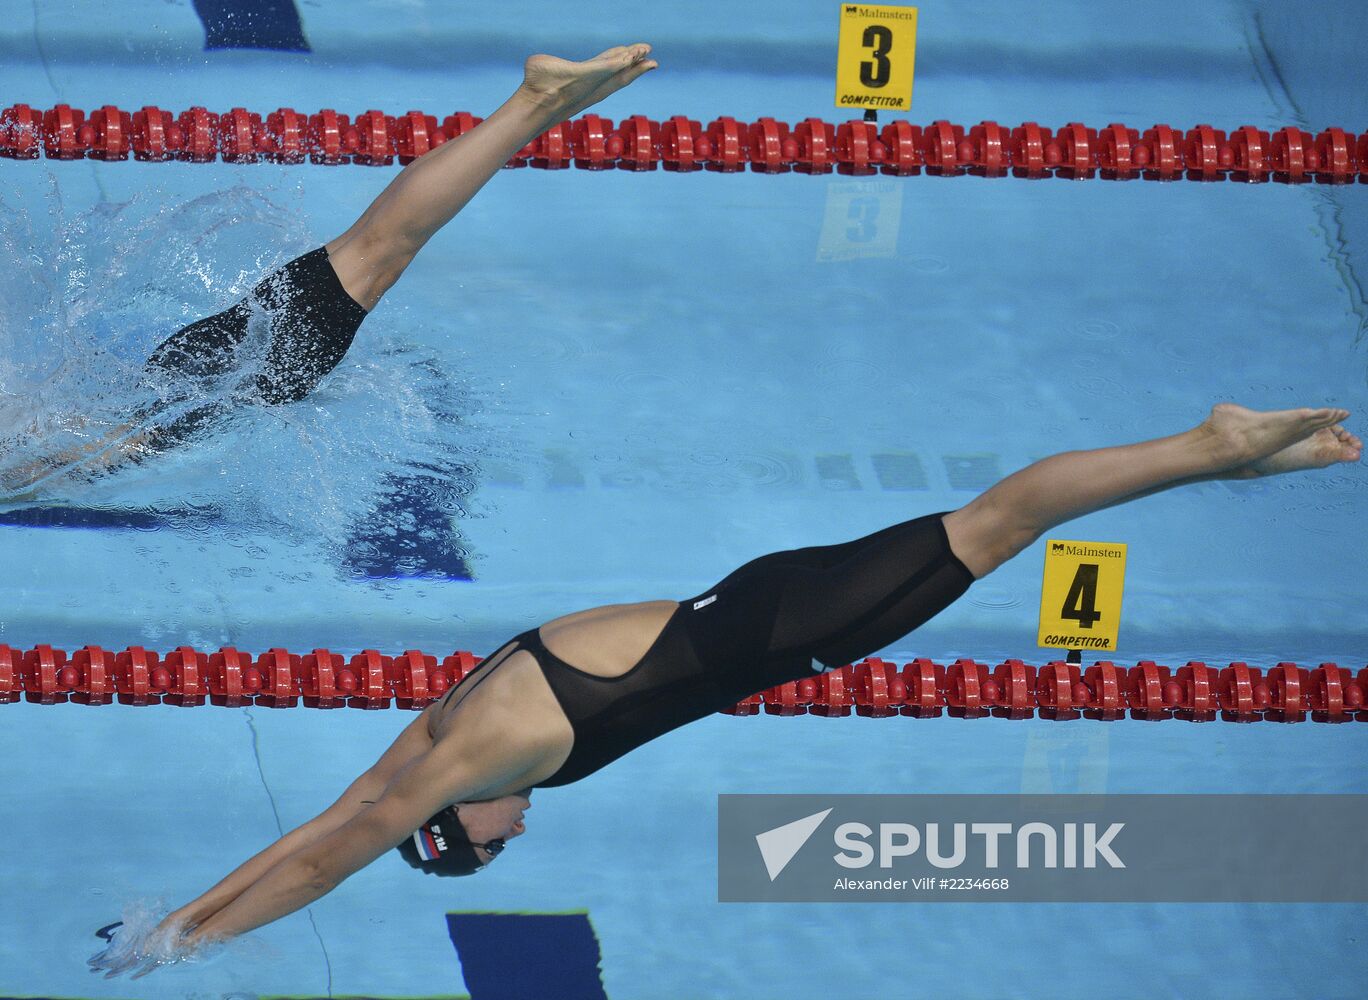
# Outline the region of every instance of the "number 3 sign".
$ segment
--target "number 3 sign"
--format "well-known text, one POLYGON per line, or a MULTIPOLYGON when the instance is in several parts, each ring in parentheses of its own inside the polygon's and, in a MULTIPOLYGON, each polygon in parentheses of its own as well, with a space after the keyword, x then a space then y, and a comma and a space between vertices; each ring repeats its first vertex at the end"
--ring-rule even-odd
POLYGON ((1127 546, 1123 544, 1051 539, 1047 541, 1039 623, 1038 646, 1085 650, 1115 651, 1117 645, 1127 546))
POLYGON ((841 3, 835 106, 846 108, 909 110, 911 106, 918 8, 841 3))

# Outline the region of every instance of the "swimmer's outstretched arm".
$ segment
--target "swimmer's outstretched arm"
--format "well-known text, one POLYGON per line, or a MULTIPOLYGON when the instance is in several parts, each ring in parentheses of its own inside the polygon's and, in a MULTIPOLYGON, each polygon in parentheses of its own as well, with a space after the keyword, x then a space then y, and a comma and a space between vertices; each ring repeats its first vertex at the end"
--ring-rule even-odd
POLYGON ((111 973, 143 964, 146 971, 190 954, 202 946, 227 940, 307 906, 408 837, 428 819, 452 803, 480 801, 529 787, 537 775, 551 774, 561 748, 546 745, 537 734, 519 733, 516 713, 495 706, 479 713, 468 726, 434 744, 427 733, 427 713, 412 722, 375 766, 353 784, 331 808, 248 861, 204 895, 166 917, 150 936, 147 946, 134 949, 139 960, 111 973))
POLYGON ((232 901, 183 935, 180 942, 187 948, 228 940, 293 912, 322 897, 348 877, 398 845, 429 818, 453 802, 477 798, 502 775, 501 761, 460 756, 457 741, 440 741, 432 750, 405 766, 372 805, 366 806, 345 822, 305 846, 289 852, 258 877, 232 901))
POLYGON ((526 61, 524 82, 507 101, 475 129, 412 162, 397 176, 350 229, 327 245, 330 260, 348 294, 368 310, 374 307, 432 235, 449 222, 515 153, 542 132, 584 110, 658 66, 648 58, 651 46, 640 43, 612 48, 585 62, 573 62, 546 55, 534 55, 526 61))
POLYGON ((166 917, 162 926, 174 925, 186 929, 198 927, 236 899, 275 866, 297 852, 309 847, 355 818, 365 807, 378 801, 402 768, 429 751, 434 746, 428 730, 433 709, 429 708, 405 728, 374 766, 354 781, 327 810, 290 832, 242 864, 208 891, 166 917))

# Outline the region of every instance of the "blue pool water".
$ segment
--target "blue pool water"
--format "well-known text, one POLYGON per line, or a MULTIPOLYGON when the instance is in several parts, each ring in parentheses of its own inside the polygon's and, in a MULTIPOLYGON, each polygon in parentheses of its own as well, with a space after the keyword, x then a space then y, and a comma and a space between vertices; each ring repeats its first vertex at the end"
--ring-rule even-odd
MULTIPOLYGON (((370 318, 341 368, 304 404, 242 412, 214 438, 108 478, 51 480, 36 500, 0 506, 0 641, 13 646, 379 650, 484 651, 546 617, 601 603, 693 594, 755 554, 848 539, 910 516, 959 506, 1000 476, 1048 454, 1184 430, 1222 398, 1262 407, 1329 403, 1368 410, 1365 188, 1082 182, 505 171, 428 248, 370 318)), ((1364 906, 1168 905, 720 906, 716 901, 716 794, 734 792, 1366 792, 1367 727, 710 718, 650 745, 573 789, 537 793, 526 839, 480 878, 436 885, 386 857, 322 900, 201 967, 169 969, 132 985, 87 976, 90 932, 138 898, 184 902, 261 846, 325 808, 392 740, 407 716, 383 713, 3 706, 0 996, 457 996, 466 989, 445 914, 586 912, 599 941, 606 994, 615 998, 1361 996, 1364 906)), ((0 104, 277 108, 488 113, 516 83, 521 56, 540 49, 582 57, 626 39, 652 40, 662 69, 601 108, 606 116, 840 118, 831 101, 837 4, 503 4, 493 7, 396 0, 296 4, 311 53, 205 49, 204 23, 184 0, 131 0, 97 9, 69 0, 14 3, 0 26, 0 104)), ((171 329, 229 305, 266 270, 342 231, 393 175, 392 168, 57 163, 0 161, 0 432, 67 440, 73 417, 112 422, 127 404, 141 360, 171 329)), ((1348 54, 1368 36, 1364 15, 1345 3, 1309 19, 1290 4, 924 3, 913 121, 1251 125, 1368 128, 1348 54)), ((1064 536, 1129 544, 1120 661, 1365 664, 1368 474, 1361 465, 1283 480, 1198 486, 1078 521, 1064 536)), ((1043 549, 1037 545, 885 656, 1040 660, 1034 642, 1043 549)))

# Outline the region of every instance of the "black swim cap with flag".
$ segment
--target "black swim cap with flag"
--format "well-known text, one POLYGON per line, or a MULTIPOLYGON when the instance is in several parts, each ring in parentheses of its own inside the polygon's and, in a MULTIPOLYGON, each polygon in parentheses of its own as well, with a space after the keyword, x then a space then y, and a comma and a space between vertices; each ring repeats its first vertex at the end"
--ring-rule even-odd
POLYGON ((485 867, 459 819, 456 806, 449 806, 431 818, 410 837, 401 843, 397 849, 406 862, 412 867, 430 874, 447 877, 472 875, 485 867))

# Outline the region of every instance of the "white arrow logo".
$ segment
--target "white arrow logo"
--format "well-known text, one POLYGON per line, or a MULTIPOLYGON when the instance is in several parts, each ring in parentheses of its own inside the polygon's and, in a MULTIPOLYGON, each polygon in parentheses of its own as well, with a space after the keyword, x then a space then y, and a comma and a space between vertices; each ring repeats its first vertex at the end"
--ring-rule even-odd
POLYGON ((763 857, 771 882, 775 880, 833 809, 823 811, 756 835, 756 840, 763 857))

